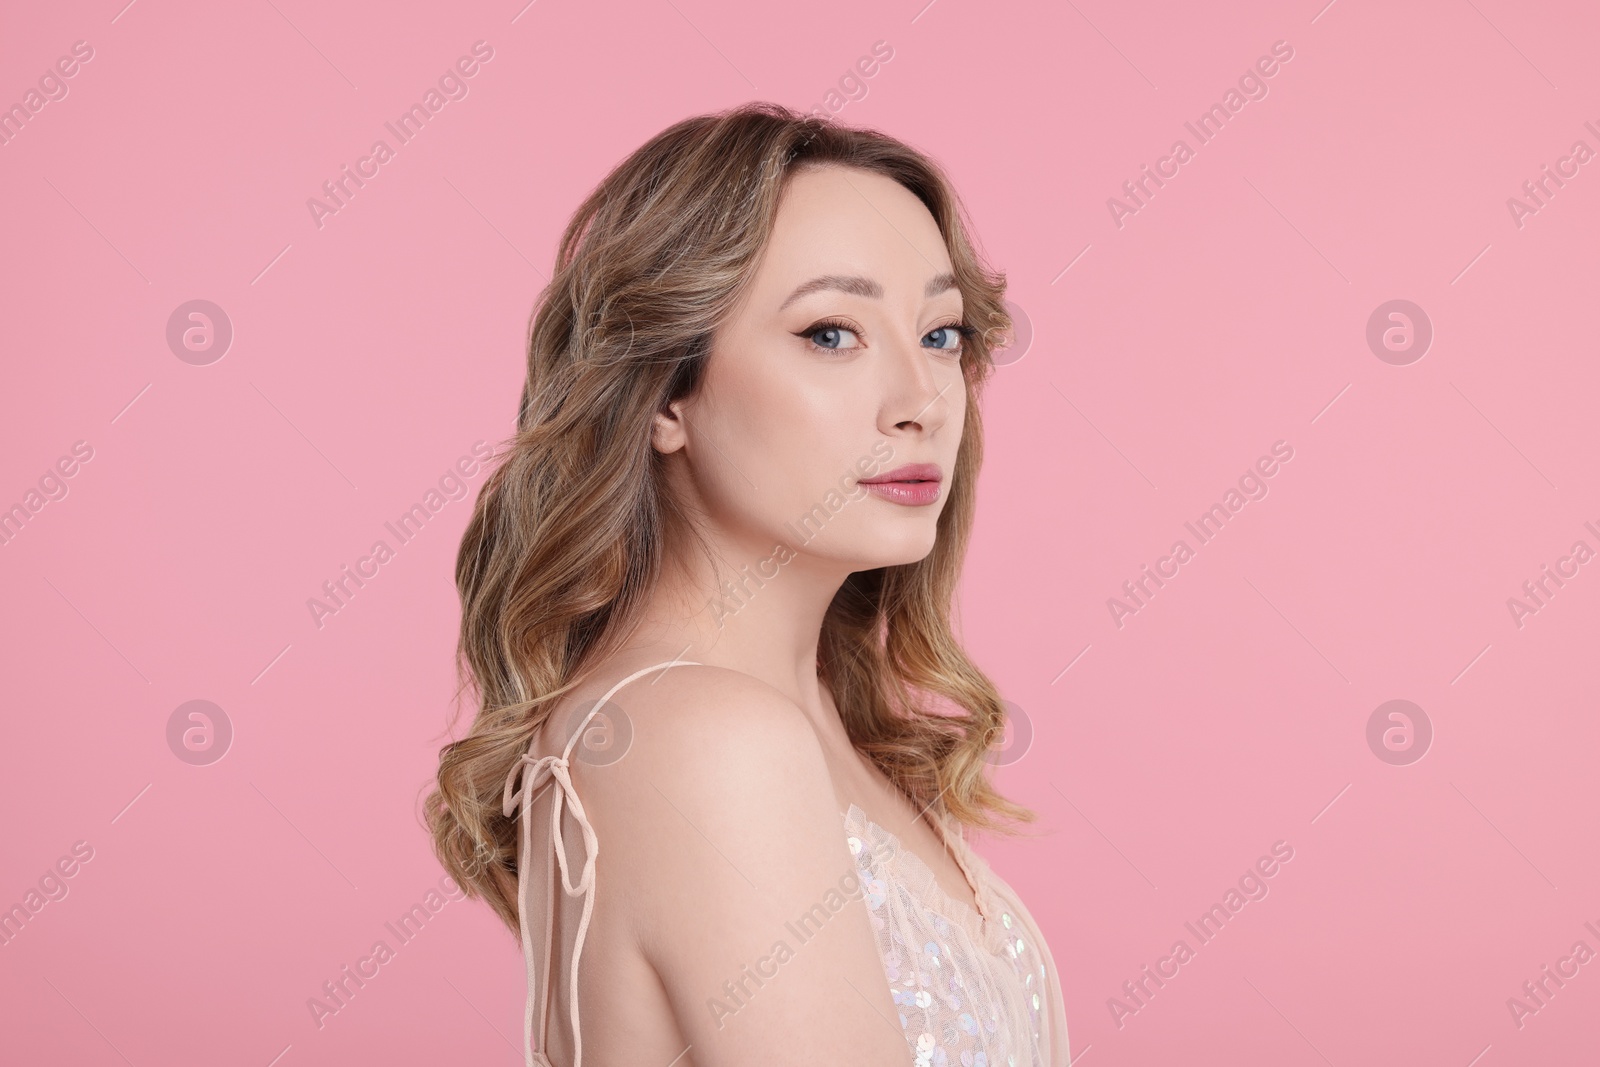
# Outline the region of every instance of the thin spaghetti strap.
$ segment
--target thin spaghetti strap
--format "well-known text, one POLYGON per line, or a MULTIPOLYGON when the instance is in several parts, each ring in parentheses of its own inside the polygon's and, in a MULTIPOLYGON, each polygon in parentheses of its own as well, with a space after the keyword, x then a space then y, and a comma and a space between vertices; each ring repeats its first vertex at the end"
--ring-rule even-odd
POLYGON ((569 758, 574 745, 589 722, 619 690, 631 682, 655 670, 676 665, 700 665, 691 661, 684 661, 675 659, 639 670, 619 681, 601 697, 579 723, 563 749, 563 759, 569 758))
POLYGON ((521 820, 517 863, 519 932, 527 970, 527 1006, 524 1015, 525 1067, 554 1067, 546 1055, 551 961, 554 935, 555 869, 550 870, 546 883, 542 959, 536 976, 534 950, 529 923, 530 887, 528 874, 532 858, 532 803, 554 782, 550 818, 550 839, 565 896, 582 898, 582 911, 569 963, 569 1015, 573 1038, 573 1067, 581 1067, 582 1055, 577 986, 578 966, 594 903, 598 841, 570 779, 570 757, 574 744, 591 718, 625 685, 653 671, 677 665, 699 665, 694 662, 675 659, 639 670, 619 681, 587 713, 559 756, 536 757, 525 751, 509 771, 503 792, 502 815, 521 820), (583 837, 583 862, 577 881, 572 880, 562 828, 563 809, 569 809, 583 837))

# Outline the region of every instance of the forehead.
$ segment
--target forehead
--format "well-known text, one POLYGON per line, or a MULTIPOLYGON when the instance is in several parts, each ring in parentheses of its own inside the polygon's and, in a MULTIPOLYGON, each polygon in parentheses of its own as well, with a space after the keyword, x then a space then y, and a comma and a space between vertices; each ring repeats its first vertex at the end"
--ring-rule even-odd
POLYGON ((889 292, 910 287, 920 294, 926 279, 951 270, 950 256, 932 214, 914 193, 886 175, 856 168, 833 165, 804 167, 788 178, 754 284, 759 291, 788 287, 822 273, 860 274, 878 280, 889 292))

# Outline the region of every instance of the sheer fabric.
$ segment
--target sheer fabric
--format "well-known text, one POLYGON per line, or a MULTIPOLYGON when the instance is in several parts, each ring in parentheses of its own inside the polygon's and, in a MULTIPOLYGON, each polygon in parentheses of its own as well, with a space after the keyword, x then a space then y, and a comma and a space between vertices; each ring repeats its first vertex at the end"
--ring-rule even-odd
POLYGON ((1058 976, 1044 939, 1016 894, 965 844, 957 821, 947 816, 933 822, 973 889, 979 912, 943 891, 927 864, 852 804, 845 816, 846 843, 856 857, 879 953, 915 1067, 1065 1067, 1069 1062, 1066 1024, 1058 976))
MULTIPOLYGON (((979 913, 942 891, 928 866, 852 804, 842 820, 846 843, 857 860, 865 904, 908 1048, 907 1063, 920 1067, 1062 1067, 1069 1064, 1065 1018, 1057 974, 1045 942, 1015 893, 966 845, 957 822, 946 815, 932 822, 973 888, 979 913)), ((577 992, 579 964, 595 898, 595 860, 599 844, 570 778, 572 751, 589 721, 623 686, 654 671, 694 662, 674 660, 637 671, 615 684, 578 725, 559 756, 524 753, 508 775, 503 794, 503 814, 519 820, 518 891, 519 929, 527 971, 524 1047, 526 1067, 555 1067, 546 1055, 558 871, 562 893, 581 902, 580 920, 568 958, 568 1019, 573 1040, 573 1067, 582 1067, 582 1034, 577 992), (580 828, 581 861, 575 878, 563 826, 567 816, 580 828), (534 818, 534 802, 549 793, 548 820, 534 818), (543 880, 542 908, 535 909, 534 885, 543 880), (544 936, 535 938, 535 918, 544 936)))

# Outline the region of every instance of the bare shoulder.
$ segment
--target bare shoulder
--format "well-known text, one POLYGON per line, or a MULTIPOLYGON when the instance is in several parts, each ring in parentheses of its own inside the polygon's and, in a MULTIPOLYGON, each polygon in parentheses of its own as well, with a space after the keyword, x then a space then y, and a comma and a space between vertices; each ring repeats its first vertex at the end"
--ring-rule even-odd
POLYGON ((621 756, 603 764, 571 760, 572 778, 598 838, 596 927, 628 939, 660 980, 684 1039, 705 1067, 728 1067, 770 1059, 772 1051, 807 1033, 807 1051, 828 1062, 904 1062, 905 1042, 898 1030, 883 1023, 894 1011, 862 897, 863 889, 822 745, 804 710, 761 681, 728 669, 678 666, 630 681, 609 703, 618 728, 629 735, 621 756), (727 1026, 729 984, 754 968, 770 978, 773 958, 783 962, 782 992, 737 997, 738 1024, 727 1026), (805 915, 804 949, 795 954, 786 920, 805 915), (830 1020, 823 1033, 815 1032, 818 1017, 830 1020))
POLYGON ((601 874, 612 886, 627 885, 627 907, 641 932, 661 923, 678 921, 691 900, 750 892, 757 901, 772 891, 774 880, 811 884, 849 868, 842 814, 821 745, 805 713, 791 700, 761 681, 735 671, 698 665, 680 666, 634 680, 617 693, 606 706, 622 752, 602 763, 585 760, 581 744, 571 765, 573 781, 601 843, 601 874))
MULTIPOLYGON (((637 678, 615 693, 574 746, 574 783, 582 776, 602 806, 614 798, 697 801, 749 799, 745 791, 757 786, 827 787, 831 798, 831 783, 818 739, 803 711, 786 696, 758 679, 734 670, 701 665, 678 665, 637 678)), ((582 717, 576 709, 564 726, 568 734, 582 717)), ((576 706, 586 710, 604 690, 576 706)))

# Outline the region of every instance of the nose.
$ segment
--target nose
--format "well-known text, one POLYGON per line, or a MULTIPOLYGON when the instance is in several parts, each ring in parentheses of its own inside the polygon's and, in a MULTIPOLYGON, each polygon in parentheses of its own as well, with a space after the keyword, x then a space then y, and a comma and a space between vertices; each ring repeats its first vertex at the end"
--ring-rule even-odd
POLYGON ((933 361, 936 357, 918 343, 906 344, 894 345, 885 362, 887 380, 885 384, 882 417, 884 431, 914 432, 918 430, 930 434, 945 424, 950 414, 952 390, 964 387, 959 380, 948 380, 950 375, 935 375, 933 361))

